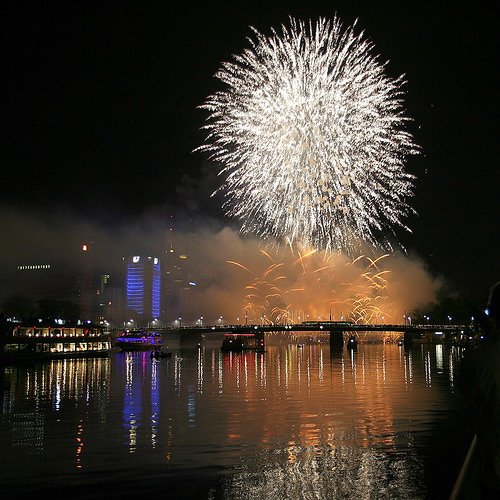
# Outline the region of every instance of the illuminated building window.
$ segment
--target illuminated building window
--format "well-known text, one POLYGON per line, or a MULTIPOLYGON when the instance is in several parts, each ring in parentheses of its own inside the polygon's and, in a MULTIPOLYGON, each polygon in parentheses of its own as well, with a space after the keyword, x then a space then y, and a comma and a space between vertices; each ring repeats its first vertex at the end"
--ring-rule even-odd
POLYGON ((20 270, 35 270, 50 269, 51 267, 51 265, 47 264, 40 264, 36 265, 21 265, 17 266, 17 269, 20 270))

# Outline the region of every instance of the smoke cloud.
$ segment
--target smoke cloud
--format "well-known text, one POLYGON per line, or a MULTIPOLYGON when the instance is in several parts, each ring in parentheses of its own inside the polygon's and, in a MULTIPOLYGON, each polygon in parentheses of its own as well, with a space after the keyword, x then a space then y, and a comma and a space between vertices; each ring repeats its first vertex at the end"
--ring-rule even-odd
MULTIPOLYGON (((241 236, 236 229, 224 226, 218 221, 175 214, 168 208, 110 225, 95 224, 62 208, 51 213, 25 212, 5 207, 0 214, 0 222, 3 232, 0 242, 0 297, 5 300, 16 288, 16 270, 18 265, 53 263, 73 268, 77 273, 76 262, 83 243, 91 244, 95 250, 95 270, 113 275, 115 287, 124 287, 123 259, 133 255, 152 255, 160 258, 164 274, 165 290, 176 296, 164 310, 164 321, 169 324, 181 315, 186 324, 202 319, 206 324, 225 323, 275 321, 297 321, 326 319, 402 323, 402 315, 435 300, 444 283, 442 279, 432 276, 425 264, 418 256, 400 253, 378 254, 368 247, 355 258, 339 253, 326 253, 274 244, 265 245, 257 239, 241 236)), ((169 302, 165 293, 162 302, 169 302)))

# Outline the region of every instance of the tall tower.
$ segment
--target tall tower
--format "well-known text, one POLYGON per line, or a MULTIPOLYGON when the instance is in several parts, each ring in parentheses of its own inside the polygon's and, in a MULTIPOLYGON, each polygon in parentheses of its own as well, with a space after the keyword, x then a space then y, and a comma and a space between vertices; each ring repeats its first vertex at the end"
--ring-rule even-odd
POLYGON ((94 272, 93 251, 92 246, 86 243, 83 243, 81 248, 80 261, 80 271, 78 291, 80 306, 80 313, 81 319, 86 320, 93 319, 95 297, 96 293, 94 289, 94 272))
POLYGON ((160 317, 160 301, 161 275, 160 262, 158 258, 154 257, 133 256, 128 259, 127 263, 126 286, 126 301, 128 314, 135 320, 138 326, 144 326, 149 322, 160 317))

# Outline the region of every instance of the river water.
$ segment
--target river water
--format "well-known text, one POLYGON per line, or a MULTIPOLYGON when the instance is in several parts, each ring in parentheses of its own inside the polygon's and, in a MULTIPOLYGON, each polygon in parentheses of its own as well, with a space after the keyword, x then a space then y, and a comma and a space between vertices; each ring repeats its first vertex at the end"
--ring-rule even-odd
POLYGON ((461 411, 461 401, 456 389, 456 373, 461 354, 459 348, 442 345, 414 345, 410 350, 396 344, 360 344, 357 351, 331 352, 326 335, 290 337, 283 333, 266 336, 266 352, 225 353, 220 350, 221 339, 205 339, 202 348, 172 342, 173 357, 152 361, 148 353, 113 352, 108 359, 66 360, 0 366, 2 385, 0 424, 0 490, 2 498, 26 498, 33 494, 64 498, 136 497, 142 495, 173 499, 398 499, 448 498, 472 435, 461 411))

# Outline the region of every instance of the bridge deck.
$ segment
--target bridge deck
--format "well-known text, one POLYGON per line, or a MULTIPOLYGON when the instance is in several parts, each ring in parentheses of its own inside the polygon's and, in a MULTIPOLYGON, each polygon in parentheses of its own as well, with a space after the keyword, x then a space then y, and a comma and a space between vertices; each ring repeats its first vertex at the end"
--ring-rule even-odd
POLYGON ((164 333, 180 333, 184 334, 193 333, 233 333, 237 334, 261 332, 315 332, 319 331, 332 332, 385 332, 416 333, 435 332, 464 333, 468 332, 470 328, 466 325, 454 324, 437 325, 427 324, 415 325, 393 324, 364 324, 325 322, 319 322, 312 324, 268 325, 218 325, 151 328, 148 329, 164 333))

